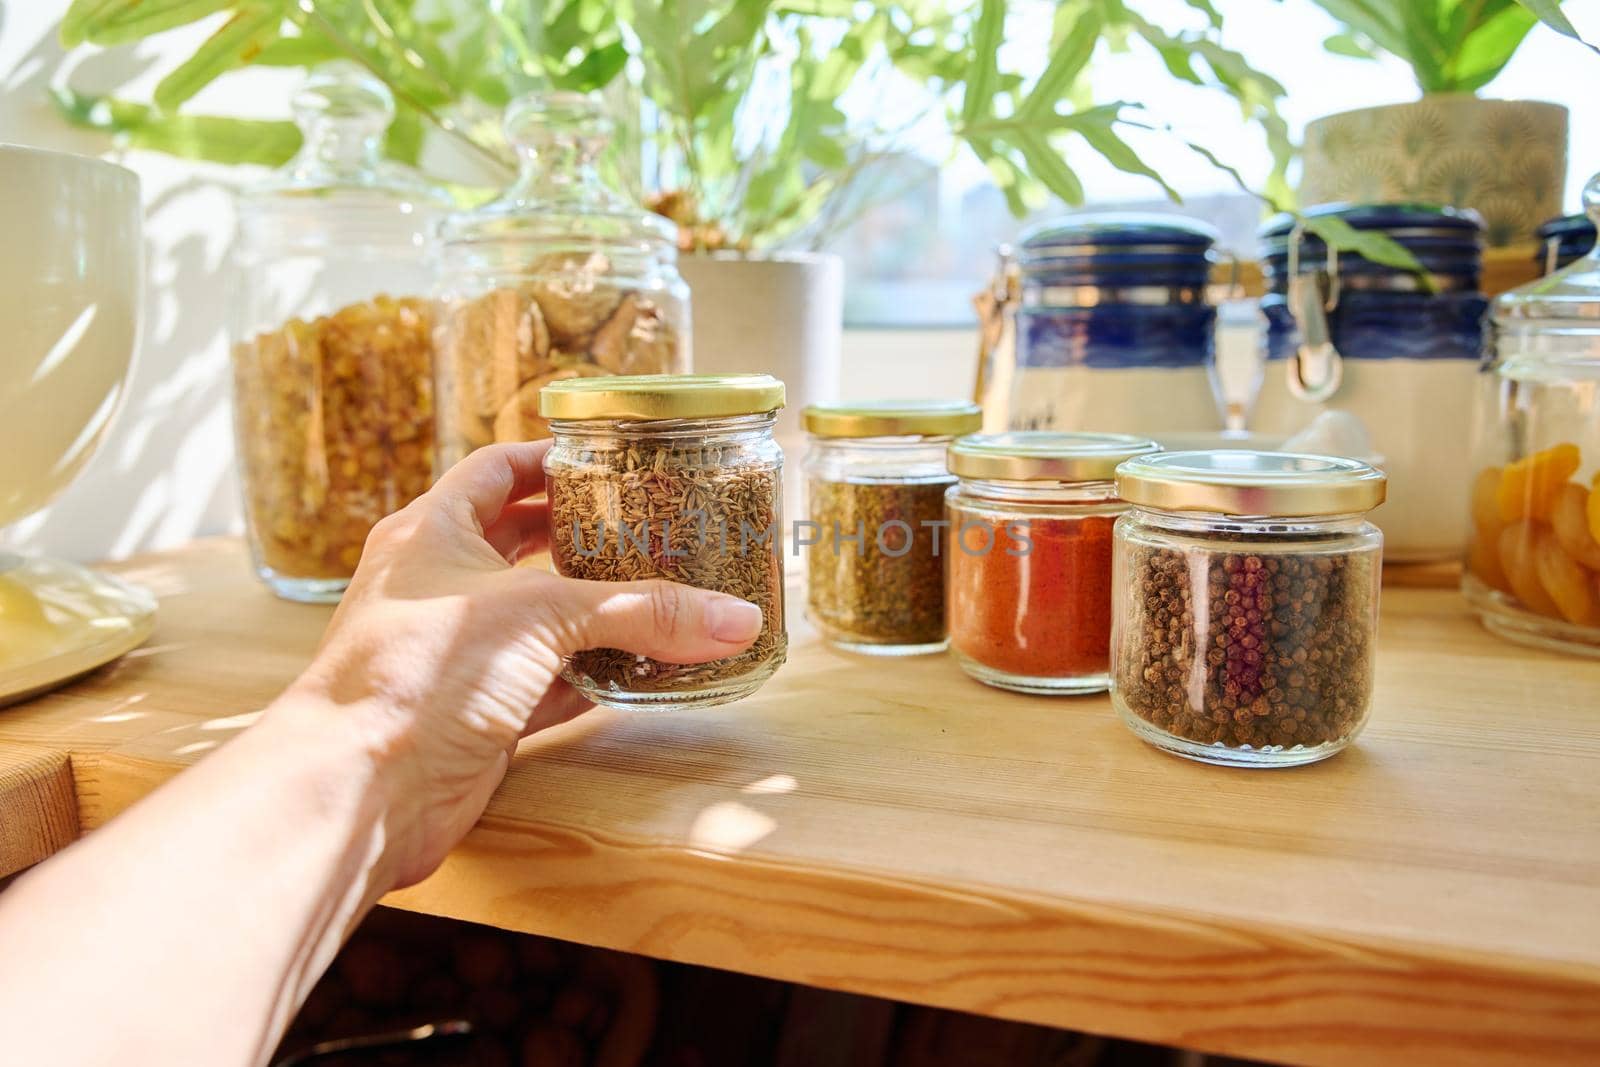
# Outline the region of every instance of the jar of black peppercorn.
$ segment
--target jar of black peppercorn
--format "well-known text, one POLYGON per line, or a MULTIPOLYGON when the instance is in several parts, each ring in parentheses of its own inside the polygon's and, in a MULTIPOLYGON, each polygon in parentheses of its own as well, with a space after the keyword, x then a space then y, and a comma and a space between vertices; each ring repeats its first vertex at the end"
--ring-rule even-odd
POLYGON ((1343 749, 1363 727, 1371 704, 1383 537, 1365 516, 1386 497, 1386 475, 1366 464, 1341 458, 1238 450, 1155 454, 1126 461, 1116 470, 1116 493, 1132 506, 1115 527, 1113 560, 1112 701, 1124 721, 1136 734, 1163 750, 1198 761, 1239 766, 1288 766, 1318 761, 1343 749))

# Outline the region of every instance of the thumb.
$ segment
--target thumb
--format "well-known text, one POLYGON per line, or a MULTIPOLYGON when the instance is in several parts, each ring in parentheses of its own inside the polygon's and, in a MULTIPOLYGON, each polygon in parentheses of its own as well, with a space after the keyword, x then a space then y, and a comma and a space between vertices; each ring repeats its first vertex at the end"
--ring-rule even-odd
POLYGON ((610 582, 567 579, 561 599, 576 616, 567 630, 574 647, 559 649, 563 656, 586 648, 616 648, 666 662, 699 663, 734 655, 752 643, 760 633, 764 618, 759 606, 736 597, 665 580, 610 582))

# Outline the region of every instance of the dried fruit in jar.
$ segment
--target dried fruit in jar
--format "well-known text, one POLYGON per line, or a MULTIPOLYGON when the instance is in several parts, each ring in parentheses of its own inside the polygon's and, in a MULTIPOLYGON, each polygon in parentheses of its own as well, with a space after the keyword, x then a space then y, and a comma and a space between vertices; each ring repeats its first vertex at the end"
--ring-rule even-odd
POLYGON ((1471 513, 1473 522, 1480 539, 1489 540, 1497 537, 1504 523, 1500 513, 1499 496, 1502 468, 1496 466, 1487 468, 1479 473, 1474 482, 1471 494, 1471 513))
POLYGON ((1553 532, 1541 531, 1533 547, 1535 569, 1541 585, 1554 603, 1561 617, 1574 624, 1590 626, 1596 623, 1596 601, 1593 579, 1587 571, 1564 551, 1553 532))
POLYGON ((1505 524, 1529 517, 1548 522, 1558 492, 1579 468, 1581 461, 1578 445, 1562 443, 1529 455, 1507 465, 1501 475, 1497 495, 1500 518, 1505 524))
POLYGON ((431 304, 423 299, 380 296, 307 322, 297 319, 234 347, 235 420, 251 534, 263 564, 282 577, 345 579, 352 574, 372 525, 425 491, 431 481, 433 434, 431 304))
POLYGON ((596 330, 613 315, 623 298, 622 291, 608 279, 611 269, 609 258, 599 252, 580 257, 575 254, 553 254, 537 260, 531 269, 536 278, 527 285, 529 293, 543 311, 555 342, 567 348, 582 349, 596 330))
POLYGON ((547 385, 555 381, 578 377, 603 376, 606 372, 590 364, 577 364, 558 368, 537 376, 522 385, 497 413, 493 422, 494 440, 498 442, 511 442, 543 439, 550 436, 549 423, 539 414, 539 393, 547 385))
POLYGON ((1510 594, 1513 591, 1501 564, 1498 553, 1498 534, 1492 537, 1484 536, 1481 532, 1472 538, 1467 565, 1468 571, 1491 588, 1510 594))
POLYGON ((1563 550, 1577 562, 1590 570, 1600 571, 1600 545, 1591 533, 1588 520, 1588 505, 1591 493, 1578 484, 1569 482, 1562 486, 1556 496, 1551 515, 1551 525, 1556 538, 1563 550))
POLYGON ((1546 525, 1530 520, 1521 520, 1506 526, 1500 536, 1498 544, 1499 559, 1516 598, 1527 608, 1539 614, 1556 616, 1560 613, 1556 604, 1544 587, 1539 575, 1536 560, 1537 545, 1540 538, 1550 536, 1546 525))

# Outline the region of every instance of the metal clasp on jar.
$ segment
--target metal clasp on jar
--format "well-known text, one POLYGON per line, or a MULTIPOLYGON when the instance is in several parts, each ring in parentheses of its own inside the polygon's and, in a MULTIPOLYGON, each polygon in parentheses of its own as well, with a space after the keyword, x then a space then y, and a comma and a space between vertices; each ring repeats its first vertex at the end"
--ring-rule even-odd
POLYGON ((1335 395, 1342 384, 1342 357, 1332 342, 1327 317, 1338 305, 1340 294, 1339 260, 1337 251, 1326 245, 1326 262, 1322 269, 1303 274, 1299 271, 1299 254, 1305 228, 1302 221, 1293 228, 1288 240, 1288 306, 1300 334, 1300 342, 1286 366, 1287 387, 1291 395, 1309 403, 1321 403, 1335 395))

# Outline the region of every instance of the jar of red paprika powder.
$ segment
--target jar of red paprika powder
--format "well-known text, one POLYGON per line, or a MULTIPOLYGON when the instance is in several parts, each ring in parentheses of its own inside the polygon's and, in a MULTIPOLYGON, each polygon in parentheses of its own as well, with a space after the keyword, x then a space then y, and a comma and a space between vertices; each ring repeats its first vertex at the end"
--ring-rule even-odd
POLYGON ((1016 432, 960 438, 948 450, 949 469, 959 479, 945 497, 951 530, 946 600, 952 654, 970 675, 993 686, 1036 694, 1079 694, 1109 688, 1112 584, 1112 529, 1126 507, 1114 494, 1112 479, 1119 462, 1160 450, 1156 442, 1126 434, 1016 432))

